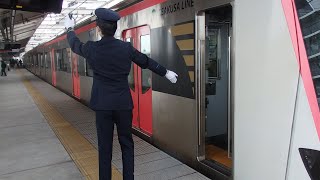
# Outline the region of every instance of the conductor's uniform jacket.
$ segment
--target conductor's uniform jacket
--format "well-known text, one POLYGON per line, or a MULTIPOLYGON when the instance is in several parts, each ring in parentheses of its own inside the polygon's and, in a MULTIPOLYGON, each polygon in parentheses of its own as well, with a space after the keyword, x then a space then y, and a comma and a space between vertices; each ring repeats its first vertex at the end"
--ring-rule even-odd
POLYGON ((144 54, 135 49, 129 42, 124 42, 113 37, 104 37, 99 41, 94 42, 90 41, 84 44, 77 38, 74 30, 67 33, 67 38, 72 51, 85 58, 93 70, 93 83, 91 95, 90 106, 94 111, 117 110, 128 110, 133 109, 133 104, 128 82, 128 77, 131 67, 132 61, 145 70, 147 68, 153 72, 161 76, 165 76, 167 70, 162 66, 144 54))

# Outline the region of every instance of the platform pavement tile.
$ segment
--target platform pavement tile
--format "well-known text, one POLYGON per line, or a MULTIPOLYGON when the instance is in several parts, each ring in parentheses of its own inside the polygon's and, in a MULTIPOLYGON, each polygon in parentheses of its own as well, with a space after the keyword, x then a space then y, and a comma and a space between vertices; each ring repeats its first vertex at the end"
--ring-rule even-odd
POLYGON ((55 138, 56 136, 47 123, 43 122, 41 123, 40 123, 28 125, 17 126, 5 128, 1 128, 0 133, 1 140, 0 147, 0 151, 4 151, 6 149, 11 148, 15 146, 17 146, 17 144, 21 144, 29 142, 36 142, 39 140, 49 138, 55 138))
POLYGON ((149 173, 136 176, 135 177, 136 180, 165 180, 177 178, 179 177, 188 175, 197 172, 184 164, 182 164, 172 167, 149 173))
POLYGON ((54 164, 69 161, 72 159, 70 157, 63 147, 58 139, 55 137, 53 138, 40 139, 34 142, 28 142, 17 144, 14 146, 5 149, 1 149, 0 154, 0 175, 28 169, 40 167, 54 164))
POLYGON ((49 180, 47 179, 54 180, 82 180, 86 179, 83 176, 76 167, 73 162, 64 162, 66 163, 61 163, 43 167, 22 171, 0 176, 0 180, 49 180))
POLYGON ((195 173, 193 174, 184 176, 177 178, 173 179, 176 180, 210 180, 210 179, 206 177, 199 173, 195 173))

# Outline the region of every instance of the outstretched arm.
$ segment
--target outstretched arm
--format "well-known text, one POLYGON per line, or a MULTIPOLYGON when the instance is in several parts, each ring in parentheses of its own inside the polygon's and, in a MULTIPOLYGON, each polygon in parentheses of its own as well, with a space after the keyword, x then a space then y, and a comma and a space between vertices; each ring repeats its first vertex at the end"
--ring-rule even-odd
POLYGON ((67 37, 69 45, 73 52, 87 59, 89 57, 90 49, 90 42, 88 42, 85 44, 82 43, 76 35, 74 31, 73 30, 75 23, 73 19, 69 16, 68 15, 65 19, 65 25, 66 29, 68 29, 67 37))
POLYGON ((90 51, 90 43, 92 42, 87 42, 86 44, 82 43, 76 35, 74 31, 70 31, 67 33, 67 37, 69 45, 72 51, 77 54, 87 59, 88 59, 90 51))
POLYGON ((146 69, 146 68, 157 74, 161 76, 164 76, 173 83, 176 83, 178 75, 177 74, 173 72, 168 70, 164 67, 146 55, 140 52, 133 47, 131 46, 133 45, 129 44, 129 47, 131 51, 131 57, 132 61, 138 65, 140 67, 144 69, 146 69))

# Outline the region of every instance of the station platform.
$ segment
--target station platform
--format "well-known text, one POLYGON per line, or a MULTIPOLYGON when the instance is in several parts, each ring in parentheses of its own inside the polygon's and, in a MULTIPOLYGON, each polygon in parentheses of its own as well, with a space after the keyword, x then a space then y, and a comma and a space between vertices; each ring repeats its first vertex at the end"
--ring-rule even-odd
MULTIPOLYGON (((95 113, 91 109, 45 82, 24 69, 9 71, 7 77, 0 77, 0 136, 1 140, 0 147, 0 180, 44 180, 48 179, 57 180, 74 180, 83 179, 98 180, 98 164, 97 137, 95 123, 95 113)), ((171 179, 182 180, 204 180, 209 179, 181 162, 136 136, 134 136, 135 146, 135 180, 167 180, 171 179)), ((122 166, 120 145, 115 131, 113 147, 113 180, 122 179, 122 166)))

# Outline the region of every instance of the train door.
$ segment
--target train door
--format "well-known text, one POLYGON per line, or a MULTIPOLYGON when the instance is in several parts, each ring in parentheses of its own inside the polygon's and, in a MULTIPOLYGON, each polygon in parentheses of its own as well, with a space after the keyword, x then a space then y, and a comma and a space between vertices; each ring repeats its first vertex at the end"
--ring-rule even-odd
POLYGON ((38 72, 38 67, 39 69, 38 65, 39 61, 38 60, 38 54, 35 54, 35 73, 37 76, 38 72))
MULTIPOLYGON (((137 65, 133 63, 132 62, 131 69, 131 70, 128 77, 128 82, 130 89, 134 107, 133 112, 133 117, 132 121, 133 127, 139 128, 138 115, 138 84, 136 83, 137 79, 136 74, 137 76, 137 65)), ((135 44, 137 43, 134 42, 136 33, 136 29, 130 29, 132 30, 128 30, 123 33, 123 37, 124 41, 129 42, 135 47, 135 44)))
POLYGON ((37 55, 37 66, 38 64, 37 69, 37 73, 35 73, 39 76, 41 76, 41 55, 39 52, 37 55))
POLYGON ((51 65, 52 79, 52 85, 55 86, 56 86, 56 70, 55 66, 56 68, 55 63, 55 57, 54 59, 55 55, 54 49, 51 49, 51 56, 50 54, 51 60, 51 65))
POLYGON ((48 55, 47 52, 44 52, 44 78, 47 79, 47 72, 48 74, 47 70, 48 66, 47 61, 48 56, 47 58, 48 55))
POLYGON ((73 96, 74 96, 79 99, 80 99, 80 77, 78 71, 78 60, 79 56, 78 55, 74 53, 70 50, 69 52, 71 53, 72 67, 71 65, 72 70, 72 74, 73 88, 73 96))
MULTIPOLYGON (((133 127, 144 133, 148 135, 152 135, 152 81, 152 73, 147 69, 142 69, 133 63, 131 69, 128 80, 132 97, 134 103, 133 118, 133 127)), ((135 48, 150 57, 151 52, 150 43, 150 30, 148 26, 144 26, 124 31, 123 34, 123 39, 128 42, 130 42, 135 48)))
POLYGON ((41 78, 43 75, 43 54, 41 53, 39 53, 39 74, 41 78))
POLYGON ((36 74, 37 66, 37 56, 35 55, 33 55, 33 73, 36 74))
POLYGON ((198 75, 200 79, 197 84, 198 88, 199 122, 199 155, 201 160, 208 165, 216 169, 224 171, 228 174, 231 172, 232 162, 232 130, 233 132, 231 117, 231 56, 230 56, 232 21, 232 9, 231 5, 204 11, 198 16, 197 27, 199 31, 198 38, 198 46, 201 51, 197 62, 200 68, 198 75))

